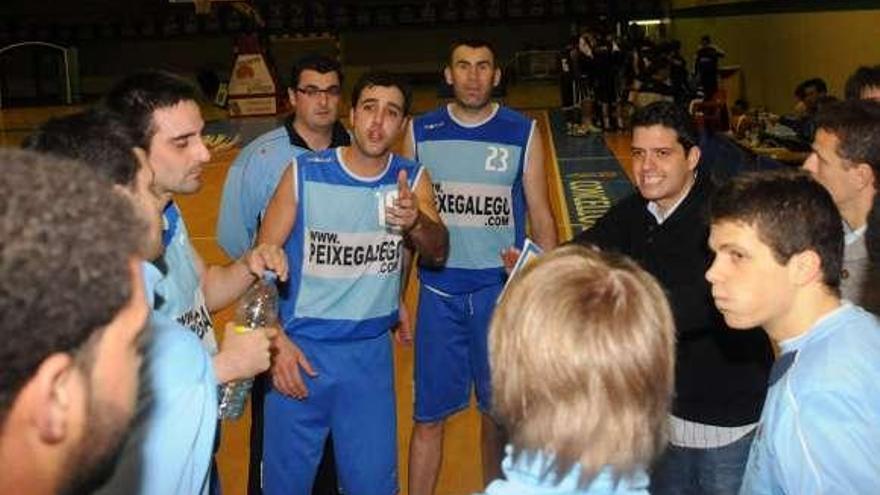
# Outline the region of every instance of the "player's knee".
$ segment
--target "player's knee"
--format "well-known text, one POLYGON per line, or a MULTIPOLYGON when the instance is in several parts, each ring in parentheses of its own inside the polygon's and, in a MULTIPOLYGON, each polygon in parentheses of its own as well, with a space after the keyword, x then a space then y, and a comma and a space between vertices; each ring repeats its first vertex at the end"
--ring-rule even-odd
POLYGON ((445 421, 440 419, 439 421, 427 422, 418 422, 414 424, 414 435, 420 438, 430 439, 440 437, 442 437, 444 429, 445 421))

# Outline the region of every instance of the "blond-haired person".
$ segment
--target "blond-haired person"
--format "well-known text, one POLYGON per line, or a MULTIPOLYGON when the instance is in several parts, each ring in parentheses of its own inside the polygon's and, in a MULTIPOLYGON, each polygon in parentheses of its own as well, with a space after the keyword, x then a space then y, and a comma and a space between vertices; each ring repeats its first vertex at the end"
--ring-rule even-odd
POLYGON ((568 246, 552 251, 526 268, 506 291, 493 317, 489 339, 494 414, 511 435, 502 467, 506 478, 493 481, 485 490, 489 495, 570 494, 646 494, 649 486, 647 467, 664 447, 674 378, 674 325, 667 299, 655 279, 629 259, 577 246, 568 246))

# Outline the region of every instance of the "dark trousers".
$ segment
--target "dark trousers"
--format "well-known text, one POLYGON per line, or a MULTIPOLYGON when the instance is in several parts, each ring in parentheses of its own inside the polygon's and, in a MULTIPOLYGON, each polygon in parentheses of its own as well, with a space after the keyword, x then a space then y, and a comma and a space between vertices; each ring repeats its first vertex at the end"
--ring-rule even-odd
POLYGON ((754 431, 729 445, 717 448, 702 449, 686 448, 669 445, 656 463, 652 471, 650 492, 654 495, 738 495, 755 432, 754 431))
MULTIPOLYGON (((252 391, 251 404, 250 455, 248 483, 248 495, 262 495, 261 478, 261 467, 263 448, 263 404, 264 398, 270 384, 269 374, 264 373, 255 378, 252 391)), ((317 471, 311 495, 339 495, 332 439, 332 435, 328 435, 322 458, 317 471)))

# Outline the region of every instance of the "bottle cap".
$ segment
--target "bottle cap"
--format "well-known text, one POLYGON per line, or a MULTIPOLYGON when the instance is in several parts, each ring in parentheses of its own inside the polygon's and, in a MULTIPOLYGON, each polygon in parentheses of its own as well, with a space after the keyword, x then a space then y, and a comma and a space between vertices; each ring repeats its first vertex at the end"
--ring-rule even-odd
POLYGON ((270 270, 265 270, 262 277, 263 281, 267 283, 275 283, 277 279, 277 275, 274 271, 270 270))

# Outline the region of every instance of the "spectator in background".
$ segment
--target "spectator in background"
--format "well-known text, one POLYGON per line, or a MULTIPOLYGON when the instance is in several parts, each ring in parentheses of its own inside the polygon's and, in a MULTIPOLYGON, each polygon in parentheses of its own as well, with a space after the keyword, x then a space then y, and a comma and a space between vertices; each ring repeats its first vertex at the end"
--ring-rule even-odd
POLYGON ((737 137, 743 137, 747 125, 751 123, 750 120, 751 120, 747 114, 749 110, 749 103, 743 99, 737 99, 734 103, 730 110, 731 116, 731 129, 737 137))
POLYGON ((819 78, 812 78, 801 83, 802 91, 802 99, 806 114, 813 115, 817 112, 819 103, 824 97, 828 96, 828 92, 827 85, 823 79, 819 78))
POLYGON ((713 44, 709 35, 705 35, 701 37, 700 48, 696 51, 695 68, 695 73, 697 77, 704 94, 704 100, 708 101, 713 99, 718 89, 718 61, 725 56, 725 52, 717 46, 713 44))
POLYGON ((880 100, 880 64, 873 66, 863 66, 858 68, 847 80, 845 87, 845 97, 847 100, 854 99, 867 99, 880 100))
POLYGON ((814 119, 820 107, 836 100, 833 96, 828 95, 826 83, 820 78, 812 78, 802 82, 795 88, 795 96, 799 99, 795 107, 795 115, 784 115, 779 118, 779 123, 789 128, 805 143, 812 142, 815 131, 814 119))
POLYGON ((593 48, 596 42, 595 34, 585 30, 581 34, 577 41, 576 49, 573 53, 574 69, 578 89, 577 100, 580 104, 581 114, 580 125, 573 129, 572 135, 584 135, 602 131, 595 124, 596 120, 595 109, 595 82, 596 72, 593 48))
POLYGON ((511 436, 503 465, 504 477, 491 482, 485 491, 491 495, 584 494, 648 494, 647 468, 665 445, 666 425, 673 390, 675 333, 670 307, 658 282, 630 259, 578 246, 567 246, 546 254, 531 264, 509 286, 497 308, 492 321, 489 340, 492 373, 493 409, 511 436))
POLYGON ((656 102, 672 102, 674 99, 674 90, 670 81, 671 71, 669 62, 663 58, 657 58, 646 71, 645 77, 641 79, 638 91, 634 99, 633 104, 636 109, 645 107, 656 102))
POLYGON ((561 107, 563 111, 569 111, 566 115, 566 122, 570 124, 576 123, 571 118, 572 112, 570 111, 576 108, 578 103, 577 94, 576 77, 574 71, 574 66, 578 42, 578 38, 573 36, 568 41, 564 47, 559 51, 558 56, 560 75, 560 95, 561 107))
POLYGON ((666 60, 668 61, 670 69, 670 80, 674 96, 675 102, 681 105, 685 105, 689 101, 691 94, 691 88, 689 80, 689 73, 687 67, 687 63, 681 53, 681 43, 677 40, 672 40, 667 44, 666 60))
POLYGON ((623 121, 618 102, 619 97, 618 76, 621 65, 624 61, 622 52, 616 41, 610 33, 598 35, 593 46, 594 88, 595 99, 598 104, 601 115, 602 129, 606 131, 623 128, 623 121))

